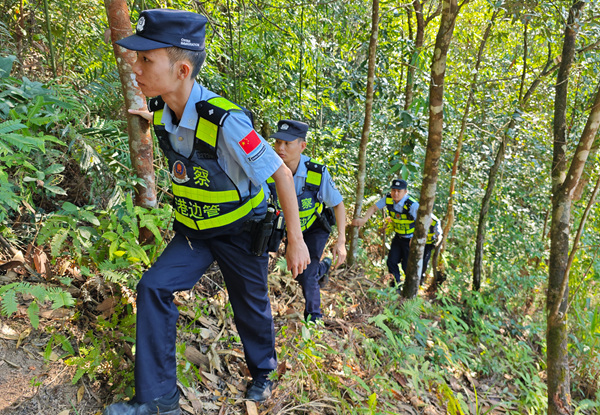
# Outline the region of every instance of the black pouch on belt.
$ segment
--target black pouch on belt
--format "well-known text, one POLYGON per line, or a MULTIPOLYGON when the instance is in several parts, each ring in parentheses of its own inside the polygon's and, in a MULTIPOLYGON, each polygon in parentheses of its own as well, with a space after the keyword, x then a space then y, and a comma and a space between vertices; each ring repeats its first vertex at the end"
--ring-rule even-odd
POLYGON ((281 242, 285 234, 285 220, 284 216, 283 211, 279 210, 275 214, 275 218, 272 233, 269 239, 268 243, 267 252, 278 252, 281 242))
POLYGON ((275 217, 275 210, 273 206, 269 206, 265 218, 261 221, 257 222, 254 230, 253 231, 254 235, 253 236, 251 249, 253 254, 257 256, 262 256, 266 252, 268 243, 272 233, 275 217))
POLYGON ((330 224, 329 222, 324 215, 321 214, 317 211, 315 211, 315 215, 318 216, 316 220, 319 225, 329 233, 331 233, 332 229, 330 224))

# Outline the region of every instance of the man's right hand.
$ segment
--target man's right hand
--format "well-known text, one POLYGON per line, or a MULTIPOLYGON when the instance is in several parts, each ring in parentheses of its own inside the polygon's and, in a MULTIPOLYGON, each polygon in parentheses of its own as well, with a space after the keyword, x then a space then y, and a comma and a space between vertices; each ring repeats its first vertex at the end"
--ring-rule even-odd
POLYGON ((356 218, 358 219, 353 219, 351 223, 353 227, 354 226, 359 227, 359 228, 363 226, 366 222, 366 218, 356 218))

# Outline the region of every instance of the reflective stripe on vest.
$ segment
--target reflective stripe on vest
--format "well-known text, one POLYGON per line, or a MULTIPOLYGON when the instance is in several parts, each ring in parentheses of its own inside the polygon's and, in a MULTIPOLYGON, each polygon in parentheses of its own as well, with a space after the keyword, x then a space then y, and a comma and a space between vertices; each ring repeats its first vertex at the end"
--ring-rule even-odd
POLYGON ((207 219, 197 220, 184 216, 176 210, 175 212, 175 216, 178 221, 190 228, 198 230, 203 230, 225 226, 231 224, 249 214, 253 208, 259 206, 265 197, 263 189, 261 188, 260 192, 255 196, 247 201, 237 209, 222 215, 207 219))
POLYGON ((432 216, 432 221, 430 226, 429 229, 427 236, 426 244, 432 244, 434 241, 435 232, 435 228, 437 224, 437 220, 433 217, 432 216))
POLYGON ((415 225, 414 220, 409 214, 408 209, 406 205, 409 200, 413 203, 416 201, 409 196, 409 197, 402 208, 402 212, 397 212, 394 208, 394 202, 391 196, 386 196, 386 205, 393 221, 394 227, 395 232, 401 235, 409 235, 414 233, 414 229, 415 225))

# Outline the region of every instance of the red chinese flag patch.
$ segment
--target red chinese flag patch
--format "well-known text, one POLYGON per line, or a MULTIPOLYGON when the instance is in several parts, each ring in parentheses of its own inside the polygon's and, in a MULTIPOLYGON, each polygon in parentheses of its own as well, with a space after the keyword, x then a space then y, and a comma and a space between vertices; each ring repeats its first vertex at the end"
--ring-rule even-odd
POLYGON ((238 143, 247 155, 248 154, 249 154, 258 147, 261 142, 260 138, 254 130, 251 131, 251 132, 240 141, 238 143))

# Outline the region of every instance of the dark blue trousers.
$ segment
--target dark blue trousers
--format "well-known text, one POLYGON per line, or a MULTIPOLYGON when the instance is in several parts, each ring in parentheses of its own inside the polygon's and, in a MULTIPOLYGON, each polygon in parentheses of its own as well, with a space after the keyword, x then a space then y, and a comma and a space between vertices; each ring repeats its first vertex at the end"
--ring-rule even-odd
POLYGON ((154 265, 144 274, 137 287, 137 328, 135 374, 136 394, 138 402, 147 402, 172 391, 176 388, 176 324, 179 313, 173 301, 173 292, 191 289, 215 259, 218 263, 224 277, 234 314, 234 321, 243 344, 247 365, 254 380, 264 379, 277 365, 275 349, 275 335, 267 284, 268 257, 266 253, 260 257, 253 255, 249 250, 252 235, 248 232, 233 235, 227 235, 203 240, 189 239, 177 233, 154 265))
POLYGON ((410 238, 402 238, 399 234, 395 234, 388 254, 387 263, 388 271, 394 276, 396 283, 400 284, 400 274, 398 264, 400 263, 406 276, 410 246, 410 238))
POLYGON ((301 275, 297 276, 297 280, 301 285, 305 301, 305 308, 304 315, 305 319, 309 318, 313 321, 322 318, 320 303, 321 303, 319 280, 326 270, 326 266, 320 260, 329 236, 328 232, 320 226, 316 225, 306 230, 303 234, 304 240, 308 248, 311 262, 301 275))

